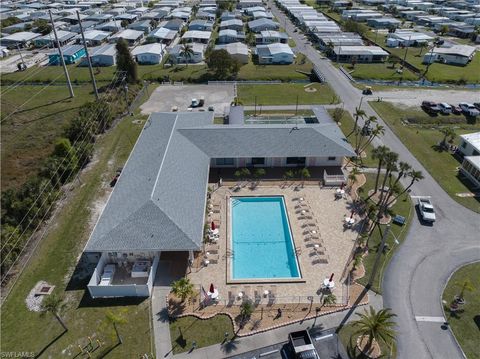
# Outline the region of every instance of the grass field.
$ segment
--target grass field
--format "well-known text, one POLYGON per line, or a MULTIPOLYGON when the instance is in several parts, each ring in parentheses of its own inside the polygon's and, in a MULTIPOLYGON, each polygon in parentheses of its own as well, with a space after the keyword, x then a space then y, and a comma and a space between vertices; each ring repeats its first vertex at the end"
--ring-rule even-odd
MULTIPOLYGON (((448 152, 438 152, 436 145, 442 140, 442 135, 436 128, 435 121, 437 121, 419 110, 399 108, 387 102, 370 102, 370 104, 412 153, 422 164, 450 196, 459 203, 480 214, 480 203, 478 198, 470 197, 460 197, 455 194, 460 193, 467 193, 473 190, 470 184, 459 175, 457 169, 461 164, 455 157, 448 152), (423 127, 417 126, 405 126, 402 121, 405 118, 417 119, 420 123, 423 121, 430 121, 427 126, 423 127)), ((470 125, 465 123, 455 125, 457 134, 461 134, 475 132, 480 130, 480 124, 470 125)), ((458 138, 455 142, 458 146, 458 138)))
POLYGON ((369 79, 372 80, 380 80, 401 81, 405 81, 416 80, 419 78, 415 74, 407 69, 404 69, 402 74, 397 73, 396 70, 391 67, 391 64, 385 63, 373 63, 369 64, 365 63, 359 63, 361 64, 356 64, 354 68, 348 64, 343 64, 344 68, 355 78, 365 80, 369 79))
POLYGON ((339 102, 334 92, 328 84, 323 84, 317 83, 309 85, 308 88, 315 88, 316 92, 309 92, 305 91, 307 84, 297 83, 283 83, 279 84, 251 85, 238 85, 238 96, 241 102, 245 105, 272 105, 295 105, 298 97, 298 104, 327 104, 339 102))
POLYGON ((480 262, 472 264, 466 265, 455 272, 448 282, 443 294, 443 300, 449 304, 451 303, 455 295, 459 294, 465 280, 469 280, 473 287, 473 291, 465 290, 464 297, 466 303, 460 311, 455 314, 449 313, 449 309, 445 307, 448 320, 451 328, 457 340, 468 358, 471 359, 478 358, 479 331, 480 295, 480 262))
POLYGON ((1 125, 2 147, 1 162, 2 190, 20 185, 24 182, 30 173, 35 173, 40 167, 43 159, 51 153, 54 141, 62 134, 64 129, 78 112, 78 108, 86 102, 93 99, 91 85, 74 86, 75 97, 70 99, 67 87, 53 85, 43 89, 43 86, 22 86, 10 89, 6 86, 1 87, 2 127, 1 125), (17 108, 17 112, 12 114, 17 108))
MULTIPOLYGON (((240 80, 280 80, 284 81, 299 80, 304 80, 308 77, 298 71, 310 72, 313 67, 311 63, 300 55, 293 65, 256 65, 251 62, 241 67, 237 77, 240 80)), ((214 79, 209 73, 206 65, 179 65, 165 68, 162 64, 157 65, 138 65, 138 77, 144 80, 159 81, 167 80, 174 81, 197 82, 203 82, 214 79)), ((42 67, 32 67, 22 72, 17 72, 1 75, 4 84, 20 81, 31 82, 50 82, 58 78, 57 82, 65 82, 62 68, 57 66, 46 66, 42 67)), ((75 84, 90 82, 90 77, 88 68, 74 65, 67 65, 71 81, 75 84)), ((94 69, 96 79, 99 83, 111 81, 116 70, 115 66, 110 67, 100 67, 94 69)))
POLYGON ((229 333, 228 339, 233 338, 233 326, 230 318, 225 315, 218 315, 210 319, 204 320, 191 316, 176 319, 170 323, 170 331, 172 343, 173 354, 176 354, 188 351, 192 349, 192 344, 195 340, 198 348, 204 347, 220 343, 225 340, 225 333, 229 333))
MULTIPOLYGON (((345 136, 348 136, 353 131, 354 125, 354 120, 348 111, 344 111, 343 115, 340 121, 340 128, 345 136)), ((377 162, 371 158, 371 154, 373 147, 370 143, 364 151, 366 157, 362 157, 362 161, 356 160, 354 161, 367 167, 375 167, 377 164, 377 162)), ((352 147, 354 147, 354 143, 355 141, 353 133, 349 138, 349 142, 353 143, 352 147)), ((334 110, 327 110, 332 116, 334 111, 334 110)))
MULTIPOLYGON (((394 215, 400 215, 406 218, 406 223, 402 226, 392 223, 389 236, 386 241, 388 247, 381 256, 379 270, 376 272, 371 289, 377 293, 381 293, 381 283, 384 271, 399 244, 403 242, 414 214, 412 203, 408 194, 404 194, 398 198, 396 203, 390 208, 394 215), (395 238, 399 243, 395 243, 395 238)), ((357 280, 360 284, 366 285, 368 283, 381 242, 381 235, 379 231, 375 229, 368 243, 369 251, 368 255, 363 258, 363 262, 366 273, 364 277, 357 280)), ((361 197, 365 199, 368 195, 368 191, 374 188, 375 178, 376 174, 365 174, 367 178, 366 184, 361 187, 361 197)), ((383 234, 387 226, 382 224, 381 228, 383 234)), ((384 178, 381 175, 381 180, 384 178)))
MULTIPOLYGON (((435 63, 430 66, 426 76, 427 79, 434 82, 452 82, 463 81, 469 83, 476 83, 480 82, 480 55, 477 53, 472 60, 467 66, 458 66, 436 63, 435 63)), ((423 56, 427 49, 423 49, 421 53, 419 48, 410 47, 407 52, 406 61, 420 70, 423 74, 426 69, 426 65, 422 64, 423 56)), ((380 46, 385 47, 385 43, 386 35, 379 34, 377 35, 372 31, 366 32, 366 37, 374 41, 380 46)), ((388 51, 402 59, 403 59, 407 48, 403 49, 399 48, 386 48, 388 51)))
POLYGON ((151 351, 149 320, 150 315, 149 300, 91 300, 86 289, 86 283, 69 282, 81 252, 90 233, 88 231, 92 205, 101 196, 117 168, 125 162, 142 127, 131 122, 136 117, 127 117, 99 140, 96 146, 99 154, 89 171, 82 176, 81 185, 68 194, 72 199, 59 213, 55 222, 38 248, 1 309, 2 317, 1 327, 2 331, 1 351, 31 351, 37 353, 45 349, 44 357, 60 357, 64 351, 73 357, 79 352, 78 345, 84 345, 88 342, 87 335, 106 343, 95 355, 111 349, 107 357, 116 358, 132 358, 151 351), (54 292, 62 295, 65 299, 66 306, 61 315, 70 331, 60 336, 62 329, 51 314, 43 315, 28 311, 24 301, 28 293, 40 279, 56 286, 54 292), (117 347, 112 327, 105 319, 106 311, 113 311, 126 319, 128 323, 119 325, 119 330, 124 339, 124 344, 117 347))

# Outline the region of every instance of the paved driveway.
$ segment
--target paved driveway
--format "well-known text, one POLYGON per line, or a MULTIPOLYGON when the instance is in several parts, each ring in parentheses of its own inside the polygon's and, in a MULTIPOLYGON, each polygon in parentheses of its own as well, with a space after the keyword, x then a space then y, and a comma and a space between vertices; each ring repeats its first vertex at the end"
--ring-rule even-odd
MULTIPOLYGON (((192 99, 204 97, 205 103, 202 109, 207 110, 209 106, 214 106, 215 116, 223 116, 228 109, 234 97, 234 84, 227 85, 162 85, 156 88, 148 100, 140 107, 143 114, 150 114, 153 112, 171 111, 173 106, 177 106, 179 111, 187 111, 192 99)), ((196 111, 200 109, 193 109, 196 111)))
MULTIPOLYGON (((410 163, 415 169, 423 172, 425 179, 412 186, 412 195, 431 195, 438 212, 437 221, 432 228, 424 226, 415 218, 406 239, 394 256, 384 275, 383 284, 384 305, 391 308, 397 315, 398 334, 397 338, 398 358, 421 358, 450 359, 463 357, 461 350, 457 345, 450 331, 441 329, 441 323, 436 320, 443 320, 441 294, 449 275, 460 266, 475 260, 480 260, 480 216, 452 200, 368 104, 365 98, 362 107, 367 116, 375 115, 386 130, 385 135, 374 143, 375 146, 385 144, 399 154, 400 160, 410 163)), ((322 59, 318 52, 306 43, 298 33, 293 32, 294 26, 287 20, 285 29, 297 44, 297 50, 305 54, 322 72, 330 85, 341 98, 347 110, 353 114, 362 99, 361 91, 352 86, 348 79, 326 59, 322 59)), ((285 15, 278 10, 271 0, 272 13, 284 24, 285 15)))

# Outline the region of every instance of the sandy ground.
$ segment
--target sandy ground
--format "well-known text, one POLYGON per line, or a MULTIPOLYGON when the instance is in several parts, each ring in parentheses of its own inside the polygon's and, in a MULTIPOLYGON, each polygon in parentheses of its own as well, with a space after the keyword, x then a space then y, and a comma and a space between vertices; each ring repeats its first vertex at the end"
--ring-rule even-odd
POLYGON ((480 91, 443 90, 416 90, 411 89, 407 90, 400 90, 380 92, 376 92, 372 98, 372 100, 376 100, 378 96, 384 99, 382 100, 409 107, 420 106, 422 101, 445 102, 456 105, 460 102, 469 102, 471 103, 480 101, 480 91))
MULTIPOLYGON (((202 95, 206 101, 202 109, 207 110, 209 106, 214 106, 214 111, 216 116, 222 116, 229 111, 230 104, 234 97, 234 87, 232 83, 227 85, 162 85, 155 89, 149 99, 140 108, 143 114, 150 114, 153 112, 159 112, 166 111, 170 112, 173 106, 177 106, 179 111, 186 111, 190 105, 193 98, 199 99, 202 95)), ((196 112, 198 109, 194 109, 196 112)))

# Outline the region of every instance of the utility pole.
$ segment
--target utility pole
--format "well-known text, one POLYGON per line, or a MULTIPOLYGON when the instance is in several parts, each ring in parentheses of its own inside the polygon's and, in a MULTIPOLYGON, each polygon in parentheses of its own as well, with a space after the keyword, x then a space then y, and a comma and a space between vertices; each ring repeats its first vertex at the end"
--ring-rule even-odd
POLYGON ((79 27, 85 51, 88 63, 89 70, 93 88, 94 90, 95 96, 98 101, 99 97, 99 96, 97 87, 93 71, 92 65, 87 46, 84 35, 83 28, 78 10, 76 12, 79 23, 79 27))
POLYGON ((21 61, 23 65, 24 69, 26 69, 26 65, 24 61, 23 56, 20 50, 18 43, 17 42, 16 47, 17 49, 21 59, 21 61))
POLYGON ((408 47, 409 49, 411 39, 411 35, 410 34, 409 39, 408 46, 406 46, 406 49, 403 60, 402 67, 403 68, 405 64, 406 58, 408 51, 408 47))
POLYGON ((377 253, 374 264, 368 283, 366 287, 370 288, 374 280, 376 273, 377 272, 380 260, 380 257, 383 253, 383 251, 385 247, 386 240, 388 236, 390 229, 390 224, 388 224, 382 238, 380 246, 377 252, 377 253))
POLYGON ((70 97, 73 98, 74 94, 69 75, 66 66, 63 55, 63 52, 61 48, 60 42, 59 42, 52 15, 51 10, 49 10, 49 15, 51 22, 57 46, 60 58, 61 63, 63 67, 69 90, 70 93, 70 97))

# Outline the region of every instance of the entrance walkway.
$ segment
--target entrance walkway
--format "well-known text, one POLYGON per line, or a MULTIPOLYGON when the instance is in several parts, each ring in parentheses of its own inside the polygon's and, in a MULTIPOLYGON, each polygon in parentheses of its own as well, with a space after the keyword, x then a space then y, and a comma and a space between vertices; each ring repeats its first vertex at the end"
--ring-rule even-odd
POLYGON ((161 255, 156 274, 151 298, 152 304, 152 315, 156 358, 160 358, 169 356, 172 349, 171 344, 168 313, 166 303, 166 299, 171 289, 170 284, 174 281, 184 276, 187 265, 188 253, 178 252, 174 252, 168 253, 164 252, 161 255))

